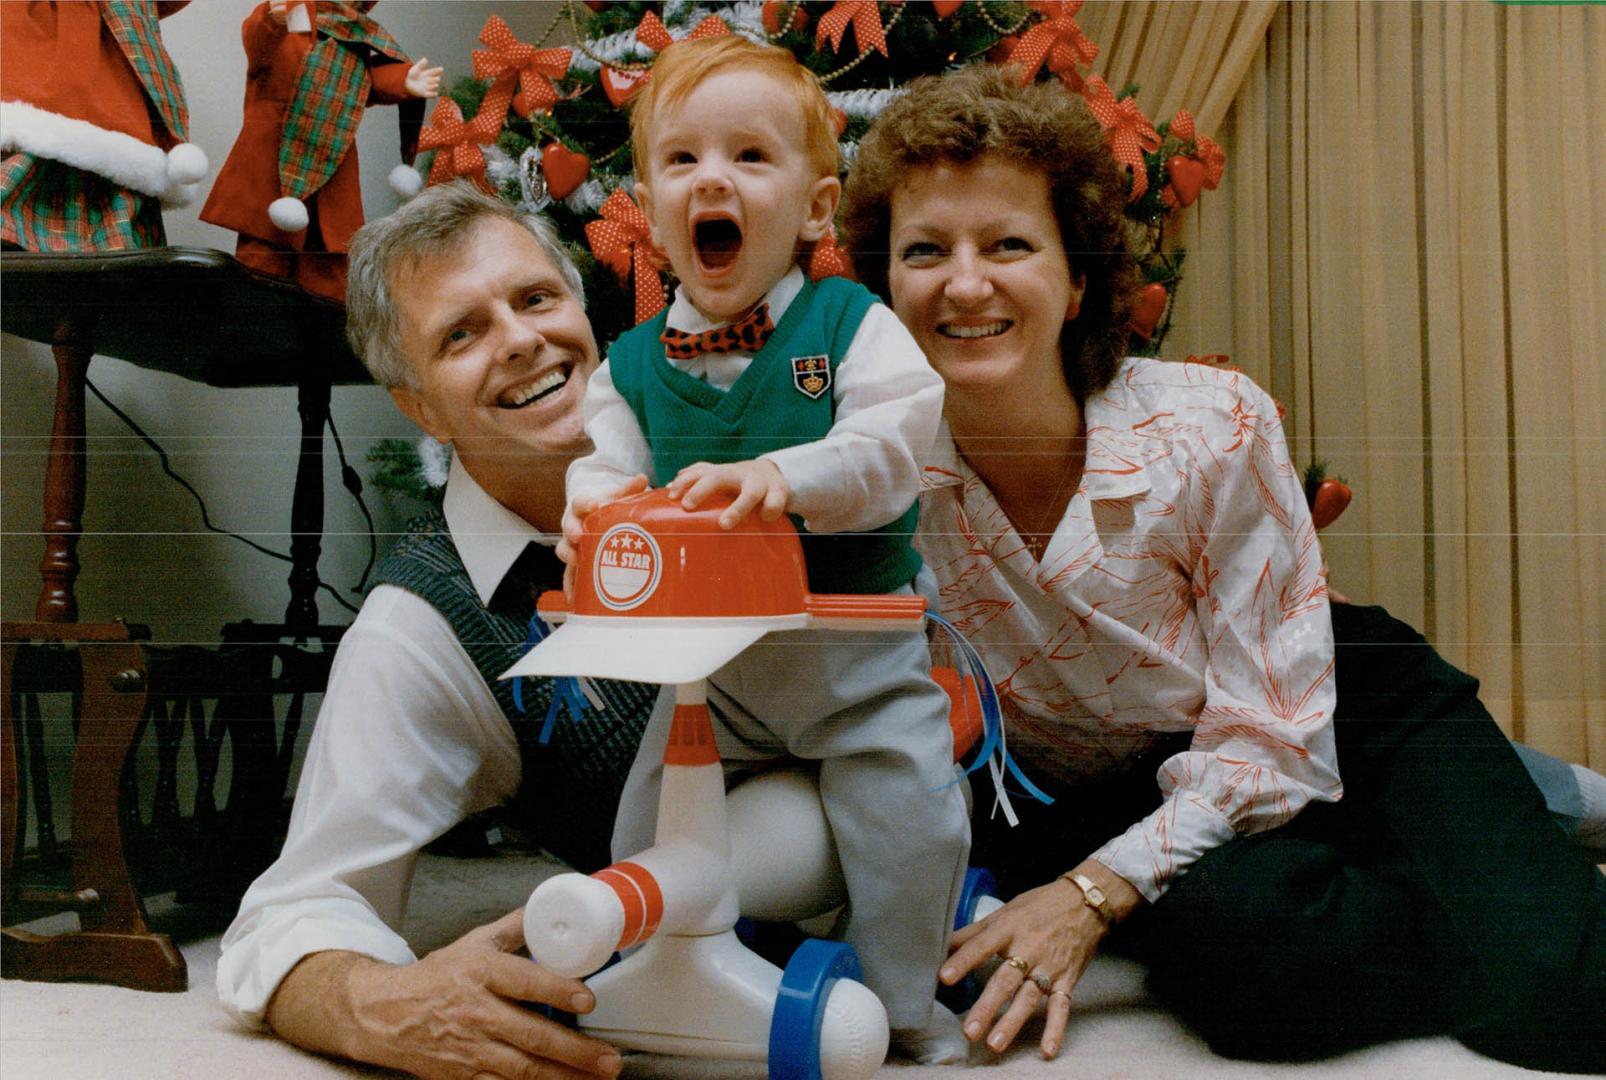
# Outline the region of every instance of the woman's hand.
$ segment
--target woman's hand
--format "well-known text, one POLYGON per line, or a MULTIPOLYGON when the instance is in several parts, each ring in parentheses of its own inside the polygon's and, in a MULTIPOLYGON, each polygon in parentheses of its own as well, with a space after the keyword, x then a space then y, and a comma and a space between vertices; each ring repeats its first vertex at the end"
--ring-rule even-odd
MULTIPOLYGON (((1062 878, 1019 895, 999 911, 955 933, 950 943, 950 957, 940 971, 941 982, 951 986, 992 957, 1004 958, 964 1020, 965 1035, 973 1041, 984 1039, 993 1052, 1005 1051, 1045 998, 1049 1005, 1040 1049, 1047 1060, 1058 1054, 1069 1018, 1073 989, 1111 928, 1099 913, 1085 901, 1079 886, 1062 878)), ((1072 872, 1087 875, 1101 887, 1118 921, 1134 910, 1142 898, 1130 884, 1097 862, 1086 860, 1072 872)))

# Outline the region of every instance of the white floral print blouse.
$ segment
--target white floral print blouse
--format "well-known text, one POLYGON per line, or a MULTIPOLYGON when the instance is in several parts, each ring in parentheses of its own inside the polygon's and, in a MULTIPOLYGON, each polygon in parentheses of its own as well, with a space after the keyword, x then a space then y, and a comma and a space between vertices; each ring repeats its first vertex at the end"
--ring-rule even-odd
MULTIPOLYGON (((945 428, 925 472, 917 546, 941 583, 941 610, 981 650, 1003 706, 1010 751, 1025 768, 1068 781, 1120 771, 1162 732, 1192 731, 1189 749, 1166 760, 1157 777, 1163 801, 1155 811, 1091 854, 1153 901, 1193 860, 1232 838, 1284 824, 1312 799, 1333 801, 1341 795, 1333 741, 1334 649, 1321 553, 1273 400, 1245 375, 1197 364, 1128 358, 1109 387, 1085 405, 1088 443, 1085 475, 1038 563, 987 487, 960 456, 945 428)), ((1067 867, 1089 853, 1064 852, 1067 867)))

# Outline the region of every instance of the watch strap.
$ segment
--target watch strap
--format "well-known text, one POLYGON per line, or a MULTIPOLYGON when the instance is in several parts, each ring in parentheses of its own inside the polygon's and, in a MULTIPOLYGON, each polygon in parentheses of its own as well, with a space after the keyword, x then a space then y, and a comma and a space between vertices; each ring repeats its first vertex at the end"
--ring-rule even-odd
POLYGON ((1107 896, 1099 885, 1085 875, 1073 871, 1060 875, 1061 879, 1069 881, 1079 889, 1086 905, 1094 910, 1108 927, 1113 927, 1115 920, 1114 912, 1109 903, 1107 896))

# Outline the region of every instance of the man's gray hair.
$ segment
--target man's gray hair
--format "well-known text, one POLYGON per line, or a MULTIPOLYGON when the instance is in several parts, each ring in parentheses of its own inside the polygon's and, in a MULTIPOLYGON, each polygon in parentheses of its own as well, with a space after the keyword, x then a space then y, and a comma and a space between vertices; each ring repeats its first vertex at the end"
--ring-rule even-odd
POLYGON ((397 274, 458 251, 467 240, 472 226, 483 217, 506 220, 528 230, 558 272, 567 288, 584 306, 583 280, 549 220, 525 213, 463 180, 430 187, 389 215, 367 223, 353 236, 349 250, 346 335, 352 348, 378 383, 385 387, 416 387, 419 375, 402 351, 400 317, 393 300, 392 288, 397 274))

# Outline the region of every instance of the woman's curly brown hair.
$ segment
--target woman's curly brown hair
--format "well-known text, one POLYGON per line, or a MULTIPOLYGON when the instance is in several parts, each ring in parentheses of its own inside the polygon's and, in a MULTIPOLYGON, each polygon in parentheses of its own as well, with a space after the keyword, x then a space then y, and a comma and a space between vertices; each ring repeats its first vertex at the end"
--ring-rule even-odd
POLYGON ((861 141, 844 190, 842 215, 850 255, 859 279, 873 291, 887 298, 892 195, 911 169, 949 163, 968 163, 988 155, 1040 169, 1046 176, 1064 248, 1073 273, 1085 275, 1086 288, 1079 315, 1061 333, 1061 355, 1066 381, 1079 403, 1109 384, 1125 351, 1140 274, 1129 245, 1125 209, 1127 185, 1106 144, 1103 132, 1082 99, 1055 83, 1018 84, 1012 72, 991 64, 980 64, 940 76, 917 79, 887 107, 861 141))

